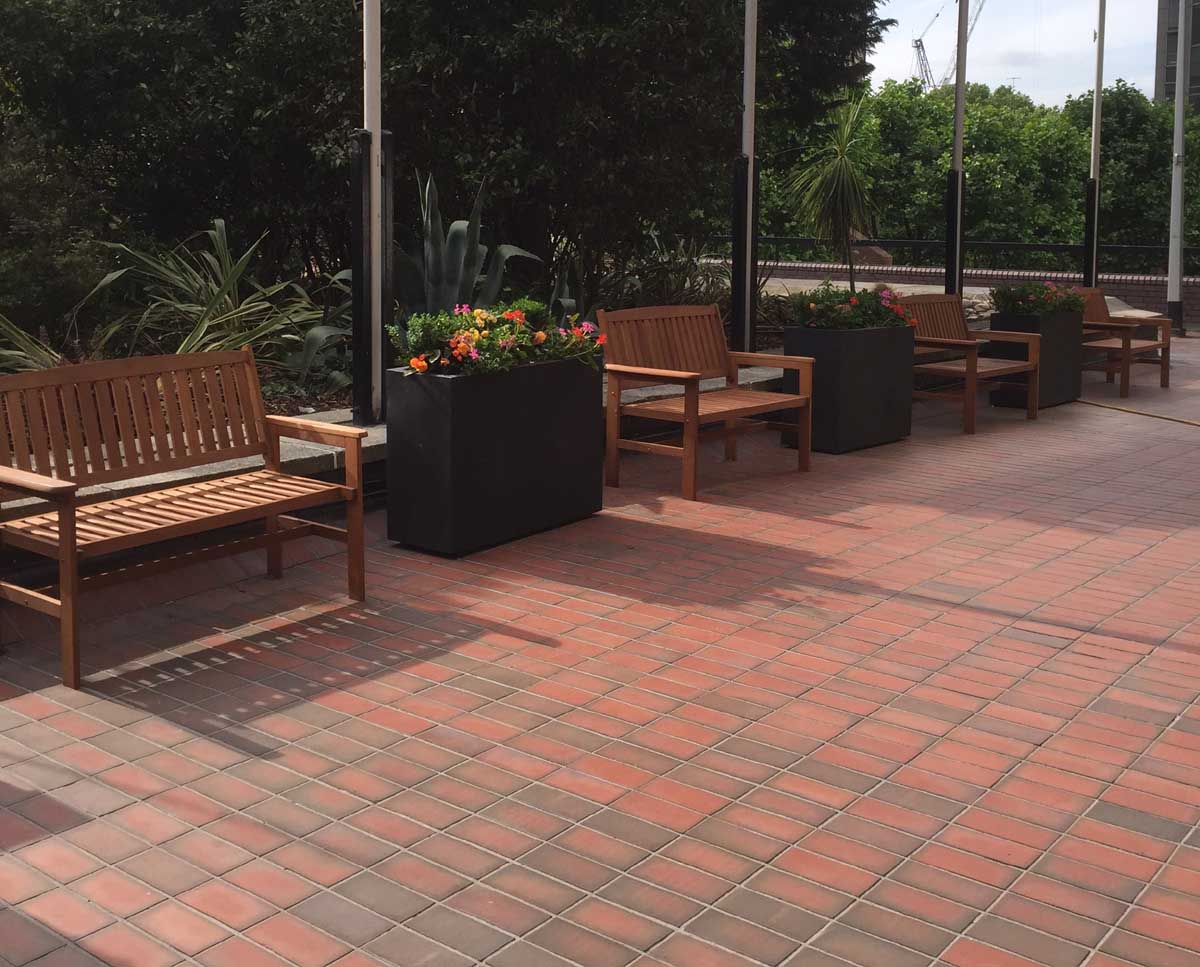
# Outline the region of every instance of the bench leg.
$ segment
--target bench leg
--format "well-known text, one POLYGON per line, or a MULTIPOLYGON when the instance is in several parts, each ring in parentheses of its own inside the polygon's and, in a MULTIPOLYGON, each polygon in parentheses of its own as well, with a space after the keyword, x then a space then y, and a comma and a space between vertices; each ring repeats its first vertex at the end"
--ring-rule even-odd
POLYGON ((610 487, 618 487, 620 480, 620 452, 619 448, 620 430, 620 386, 618 378, 609 373, 606 413, 605 466, 605 484, 610 487))
MULTIPOLYGON (((267 550, 267 576, 274 579, 282 579, 283 563, 283 549, 281 540, 268 544, 267 550)), ((266 534, 271 535, 276 534, 280 529, 278 517, 273 516, 266 518, 266 534)))
POLYGON ((59 561, 60 639, 63 684, 70 688, 78 689, 80 685, 80 663, 78 649, 78 624, 77 601, 79 590, 78 555, 75 528, 75 505, 73 500, 61 504, 58 511, 59 525, 60 557, 59 561))
POLYGON ((798 469, 803 472, 811 470, 812 417, 812 406, 808 405, 799 409, 797 421, 798 426, 797 435, 798 461, 798 469))
POLYGON ((1119 394, 1120 398, 1127 398, 1130 394, 1130 384, 1132 356, 1131 352, 1122 352, 1120 360, 1120 383, 1119 394))
POLYGON ((348 594, 351 599, 358 601, 366 601, 366 574, 364 513, 361 486, 354 500, 347 505, 347 540, 348 594))
POLYGON ((977 386, 977 375, 973 370, 967 373, 964 389, 963 408, 963 425, 965 434, 974 434, 976 430, 977 386))
POLYGON ((1164 346, 1161 350, 1161 354, 1160 387, 1165 389, 1170 387, 1170 346, 1164 346))
POLYGON ((682 491, 685 499, 697 500, 699 425, 698 407, 699 403, 698 385, 692 383, 685 387, 685 421, 683 430, 682 479, 682 491))
POLYGON ((725 460, 732 462, 736 462, 738 458, 738 448, 737 439, 735 433, 737 425, 737 420, 725 420, 726 435, 725 440, 725 460))
POLYGON ((1040 401, 1040 370, 1035 370, 1027 374, 1027 419, 1032 420, 1038 420, 1040 401))

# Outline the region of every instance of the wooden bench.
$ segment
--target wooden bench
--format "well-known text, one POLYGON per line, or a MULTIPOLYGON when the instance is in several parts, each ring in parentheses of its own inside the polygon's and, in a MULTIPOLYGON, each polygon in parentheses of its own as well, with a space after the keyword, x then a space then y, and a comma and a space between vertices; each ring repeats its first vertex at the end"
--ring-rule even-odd
POLYGON ((799 470, 810 469, 812 366, 811 358, 730 352, 726 345, 724 327, 718 306, 666 306, 597 313, 601 330, 606 338, 605 355, 608 382, 606 432, 606 483, 618 487, 620 450, 631 450, 681 459, 683 496, 694 501, 697 496, 698 445, 701 435, 717 435, 726 438, 726 459, 737 460, 736 435, 758 429, 775 429, 798 434, 799 470), (799 371, 799 394, 783 394, 739 388, 738 368, 766 365, 799 371), (621 416, 683 424, 679 442, 667 443, 628 439, 621 437, 621 416), (673 383, 683 388, 683 395, 624 404, 620 396, 626 387, 673 383), (754 415, 796 409, 796 423, 748 419, 754 415), (727 388, 700 393, 700 381, 712 378, 725 378, 727 388), (702 424, 723 423, 723 427, 701 433, 702 424))
POLYGON ((1027 416, 1031 421, 1038 418, 1040 335, 992 330, 973 331, 968 328, 960 296, 932 294, 903 297, 900 301, 916 319, 914 373, 934 377, 940 377, 963 381, 963 389, 959 391, 920 389, 914 391, 914 397, 962 400, 964 433, 975 433, 978 390, 996 385, 1000 377, 1027 374, 1027 416), (979 356, 980 344, 987 341, 1025 343, 1028 347, 1027 360, 994 359, 979 356), (957 358, 940 358, 949 351, 957 358))
POLYGON ((1168 389, 1170 385, 1170 364, 1171 320, 1160 316, 1132 317, 1122 318, 1111 315, 1103 290, 1096 288, 1080 288, 1079 292, 1085 297, 1084 320, 1084 350, 1098 350, 1103 354, 1098 362, 1085 362, 1084 369, 1105 372, 1107 383, 1112 383, 1120 375, 1119 396, 1126 399, 1130 394, 1131 366, 1136 363, 1160 366, 1160 386, 1168 389), (1137 338, 1142 328, 1152 328, 1156 332, 1152 338, 1137 338))
POLYGON ((128 358, 0 377, 0 496, 34 497, 43 501, 22 516, 0 522, 0 547, 17 548, 58 561, 58 587, 35 589, 0 581, 0 599, 39 611, 60 621, 63 683, 77 689, 80 681, 77 598, 81 591, 209 558, 265 546, 269 576, 281 577, 283 542, 310 534, 346 542, 350 597, 365 600, 365 577, 361 451, 362 430, 298 419, 265 415, 253 354, 248 351, 128 358), (123 566, 81 577, 80 563, 104 555, 256 521, 265 521, 264 533, 201 547, 147 565, 123 566), (84 503, 77 497, 77 489, 253 456, 264 458, 260 469, 206 481, 156 487, 142 494, 84 503), (332 483, 286 474, 280 469, 279 438, 290 437, 340 447, 345 450, 345 484, 332 483), (333 503, 346 504, 346 530, 290 516, 300 510, 333 503))

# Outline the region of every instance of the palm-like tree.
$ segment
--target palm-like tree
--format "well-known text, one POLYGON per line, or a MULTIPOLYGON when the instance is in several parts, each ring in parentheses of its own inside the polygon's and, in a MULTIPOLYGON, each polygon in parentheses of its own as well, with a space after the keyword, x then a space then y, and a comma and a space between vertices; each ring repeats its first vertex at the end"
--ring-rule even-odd
POLYGON ((817 236, 835 243, 844 250, 849 271, 850 290, 856 291, 852 240, 855 233, 868 234, 871 228, 873 207, 868 196, 862 154, 863 100, 842 105, 833 112, 833 127, 827 143, 811 161, 793 174, 787 186, 787 193, 804 219, 811 223, 817 236))

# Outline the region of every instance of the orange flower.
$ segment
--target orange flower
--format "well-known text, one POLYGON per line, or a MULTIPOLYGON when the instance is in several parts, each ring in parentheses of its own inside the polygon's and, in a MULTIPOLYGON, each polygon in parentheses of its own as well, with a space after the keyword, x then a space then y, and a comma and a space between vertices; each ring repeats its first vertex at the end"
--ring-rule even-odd
POLYGON ((521 310, 514 310, 507 310, 503 315, 503 318, 514 322, 517 327, 519 327, 525 323, 526 319, 525 313, 521 310))
POLYGON ((420 356, 411 358, 409 364, 412 369, 419 373, 424 373, 428 370, 429 366, 424 354, 420 355, 420 356))
POLYGON ((583 338, 585 334, 583 329, 577 326, 572 328, 571 333, 575 338, 583 338))
POLYGON ((534 345, 541 345, 547 340, 547 334, 543 331, 540 330, 535 332, 532 339, 534 345))
POLYGON ((597 345, 605 345, 607 341, 607 334, 602 334, 597 337, 596 342, 597 345))

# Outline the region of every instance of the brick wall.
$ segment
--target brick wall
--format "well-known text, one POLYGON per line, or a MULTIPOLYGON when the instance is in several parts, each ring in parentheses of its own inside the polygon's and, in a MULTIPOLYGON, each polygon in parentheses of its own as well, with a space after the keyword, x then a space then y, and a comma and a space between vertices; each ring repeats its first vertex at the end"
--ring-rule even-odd
MULTIPOLYGON (((1103 274, 1100 278, 1100 285, 1108 295, 1119 298, 1134 308, 1163 313, 1166 309, 1168 280, 1163 276, 1103 274)), ((943 285, 945 270, 935 267, 864 265, 856 268, 856 281, 870 285, 881 282, 897 285, 943 285)), ((989 287, 1001 282, 1040 281, 1053 281, 1061 285, 1082 285, 1082 275, 1073 273, 983 269, 968 269, 965 273, 966 286, 989 287)), ((775 278, 785 280, 789 278, 798 279, 829 278, 835 281, 845 281, 849 278, 846 266, 837 264, 780 262, 766 264, 775 278)), ((1183 293, 1185 325, 1200 328, 1200 277, 1184 278, 1183 293)))

